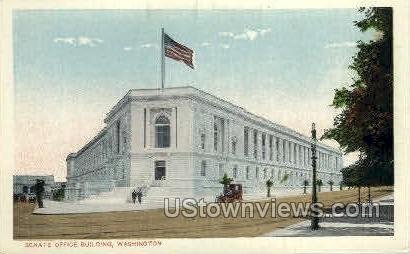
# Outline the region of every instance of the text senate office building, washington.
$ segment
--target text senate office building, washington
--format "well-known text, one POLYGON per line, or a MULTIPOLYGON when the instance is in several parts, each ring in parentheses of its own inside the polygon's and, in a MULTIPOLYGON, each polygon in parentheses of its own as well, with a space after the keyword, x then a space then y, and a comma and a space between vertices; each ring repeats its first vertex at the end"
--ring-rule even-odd
MULTIPOLYGON (((225 173, 243 186, 245 196, 266 193, 266 180, 273 179, 273 191, 289 190, 301 187, 305 179, 311 183, 311 139, 291 129, 274 123, 210 94, 192 87, 179 87, 160 89, 141 89, 131 90, 113 107, 104 120, 106 126, 93 139, 77 152, 69 154, 67 158, 67 199, 79 199, 109 193, 129 201, 131 191, 137 188, 144 189, 144 202, 155 202, 154 198, 174 197, 215 198, 222 190, 219 180, 225 173)), ((342 153, 337 149, 318 142, 317 146, 318 168, 318 178, 326 185, 331 179, 336 186, 341 182, 342 153)))

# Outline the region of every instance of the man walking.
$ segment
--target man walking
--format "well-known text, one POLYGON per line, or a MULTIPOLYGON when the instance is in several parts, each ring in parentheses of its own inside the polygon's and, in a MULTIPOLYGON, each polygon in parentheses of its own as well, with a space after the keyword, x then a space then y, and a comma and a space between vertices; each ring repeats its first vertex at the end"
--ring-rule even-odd
POLYGON ((132 200, 135 205, 136 199, 137 194, 135 188, 132 193, 132 200))

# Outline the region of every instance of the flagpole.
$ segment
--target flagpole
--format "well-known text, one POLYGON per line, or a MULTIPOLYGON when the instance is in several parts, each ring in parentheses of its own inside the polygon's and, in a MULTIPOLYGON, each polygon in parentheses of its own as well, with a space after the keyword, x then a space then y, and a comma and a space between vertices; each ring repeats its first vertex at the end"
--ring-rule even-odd
POLYGON ((164 89, 165 75, 165 56, 164 39, 164 28, 161 28, 161 89, 164 89))

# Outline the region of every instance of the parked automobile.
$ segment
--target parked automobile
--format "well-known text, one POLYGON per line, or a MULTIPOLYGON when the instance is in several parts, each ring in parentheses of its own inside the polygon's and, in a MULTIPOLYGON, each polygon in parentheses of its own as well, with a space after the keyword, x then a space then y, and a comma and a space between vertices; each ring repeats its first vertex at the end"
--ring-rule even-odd
POLYGON ((228 203, 238 201, 242 201, 242 194, 243 196, 242 185, 240 184, 229 184, 228 188, 224 190, 224 192, 216 198, 216 202, 228 203))

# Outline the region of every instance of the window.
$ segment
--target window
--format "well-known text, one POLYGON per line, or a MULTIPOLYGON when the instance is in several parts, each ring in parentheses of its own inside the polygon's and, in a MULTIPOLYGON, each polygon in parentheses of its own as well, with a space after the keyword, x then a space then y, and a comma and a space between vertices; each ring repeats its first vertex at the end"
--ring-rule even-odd
POLYGON ((255 174, 255 178, 258 179, 259 179, 259 167, 256 167, 255 174))
POLYGON ((271 172, 271 177, 273 180, 274 174, 274 169, 272 167, 271 172))
POLYGON ((249 143, 249 131, 248 127, 244 127, 244 156, 246 156, 246 158, 249 154, 249 145, 248 147, 249 143))
POLYGON ((124 130, 122 135, 123 137, 123 143, 125 147, 127 143, 127 134, 124 130))
POLYGON ((202 176, 206 176, 206 161, 202 161, 201 164, 201 168, 200 175, 202 176))
POLYGON ((238 174, 237 166, 235 165, 233 168, 233 173, 232 171, 233 178, 237 178, 238 174))
POLYGON ((272 161, 273 159, 273 136, 271 135, 269 135, 269 160, 272 161))
POLYGON ((164 180, 166 175, 166 162, 164 161, 155 161, 155 180, 164 180))
POLYGON ((279 162, 279 138, 277 138, 276 141, 276 161, 279 162))
POLYGON ((303 147, 303 164, 306 168, 307 161, 306 163, 306 147, 303 147))
POLYGON ((285 156, 287 155, 285 155, 286 153, 286 148, 285 150, 286 144, 286 140, 283 140, 282 143, 282 162, 285 163, 286 163, 286 161, 285 156))
POLYGON ((293 144, 293 163, 296 164, 296 159, 297 145, 295 144, 293 144))
POLYGON ((288 162, 291 163, 292 162, 292 158, 291 153, 292 152, 291 147, 291 142, 288 142, 288 162))
POLYGON ((166 148, 170 146, 170 123, 169 119, 165 116, 161 115, 156 119, 155 124, 155 147, 158 148, 166 148))
POLYGON ((200 146, 202 150, 205 150, 205 135, 203 132, 200 137, 201 146, 200 146))
POLYGON ((246 179, 249 180, 249 173, 250 169, 249 166, 246 166, 246 179))
POLYGON ((117 121, 116 124, 116 153, 120 153, 120 121, 117 121))
POLYGON ((262 159, 265 160, 266 156, 266 134, 263 133, 262 136, 262 159))
POLYGON ((108 152, 111 157, 112 154, 112 139, 111 135, 108 139, 108 152))
POLYGON ((267 177, 267 170, 268 169, 264 168, 263 175, 263 179, 266 179, 267 177))
POLYGON ((218 131, 218 126, 216 122, 214 122, 214 151, 218 151, 218 133, 219 129, 218 131))
POLYGON ((122 169, 121 173, 122 171, 121 178, 123 181, 125 178, 125 166, 122 166, 122 167, 121 171, 122 169))
POLYGON ((102 158, 105 159, 107 155, 107 146, 106 141, 104 138, 102 141, 102 158))
POLYGON ((236 139, 233 139, 231 145, 232 154, 235 155, 236 153, 236 147, 237 143, 236 139))
POLYGON ((253 139, 254 147, 253 156, 254 154, 254 159, 257 159, 258 151, 258 143, 257 136, 257 132, 255 129, 253 132, 253 139))

